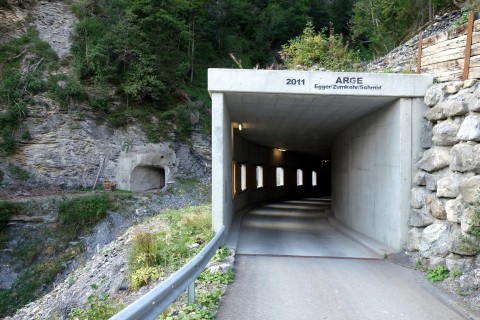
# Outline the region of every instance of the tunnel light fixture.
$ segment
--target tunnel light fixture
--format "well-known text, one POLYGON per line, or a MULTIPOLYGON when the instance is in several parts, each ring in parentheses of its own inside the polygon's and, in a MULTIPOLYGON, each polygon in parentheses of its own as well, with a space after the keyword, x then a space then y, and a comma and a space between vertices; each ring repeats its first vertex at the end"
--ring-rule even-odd
POLYGON ((284 152, 287 150, 283 148, 277 148, 279 151, 284 152))
POLYGON ((241 123, 239 123, 238 126, 239 131, 242 131, 243 129, 243 124, 241 123))

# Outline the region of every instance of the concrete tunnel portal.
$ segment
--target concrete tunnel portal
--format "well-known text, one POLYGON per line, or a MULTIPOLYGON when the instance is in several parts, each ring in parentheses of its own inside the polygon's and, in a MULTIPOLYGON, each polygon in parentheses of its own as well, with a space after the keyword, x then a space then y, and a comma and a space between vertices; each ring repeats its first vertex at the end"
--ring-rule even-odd
POLYGON ((208 89, 212 99, 212 210, 214 231, 224 226, 231 229, 235 215, 258 204, 281 200, 331 196, 333 214, 336 219, 351 229, 398 250, 402 248, 408 230, 407 221, 410 212, 409 197, 415 160, 420 151, 420 132, 424 122, 423 114, 426 109, 423 100, 426 90, 433 82, 432 75, 422 75, 256 70, 210 69, 208 89))

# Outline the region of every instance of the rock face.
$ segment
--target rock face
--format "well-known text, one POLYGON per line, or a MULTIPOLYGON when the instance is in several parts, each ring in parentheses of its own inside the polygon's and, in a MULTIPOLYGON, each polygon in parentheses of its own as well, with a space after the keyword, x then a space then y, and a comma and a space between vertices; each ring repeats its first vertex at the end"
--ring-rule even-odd
MULTIPOLYGON (((98 124, 94 115, 90 113, 88 107, 75 105, 69 106, 68 114, 61 112, 59 106, 46 96, 35 96, 36 103, 29 107, 29 116, 25 122, 33 139, 22 145, 15 155, 7 159, 0 159, 1 182, 10 185, 18 181, 10 175, 6 174, 13 165, 27 171, 30 177, 28 183, 47 184, 69 188, 92 187, 97 177, 100 183, 106 179, 116 182, 122 181, 121 187, 130 188, 130 179, 125 183, 124 166, 119 166, 122 156, 133 151, 144 152, 149 145, 147 137, 139 127, 133 126, 121 130, 111 129, 106 125, 98 124)), ((28 26, 38 29, 40 38, 48 43, 61 59, 69 58, 71 43, 70 39, 75 20, 73 13, 69 9, 69 1, 60 0, 54 1, 20 1, 6 0, 7 4, 0 6, 0 43, 22 34, 28 26)), ((149 165, 161 167, 165 172, 163 185, 171 181, 175 175, 198 178, 204 180, 209 180, 211 172, 211 140, 198 132, 192 134, 192 144, 162 142, 159 146, 170 145, 167 149, 157 146, 151 159, 158 158, 155 165, 145 162, 137 172, 137 177, 146 177, 155 172, 157 180, 162 178, 162 172, 146 170, 149 165)))
POLYGON ((31 0, 27 1, 3 0, 0 9, 0 44, 7 42, 12 39, 20 37, 29 27, 34 27, 39 33, 40 38, 48 43, 57 54, 60 59, 69 57, 71 44, 70 37, 73 30, 75 19, 74 15, 69 9, 69 1, 62 0, 50 1, 41 1, 31 0))
POLYGON ((417 170, 414 176, 410 197, 411 209, 409 223, 411 228, 407 236, 405 247, 408 251, 415 251, 417 255, 428 261, 429 265, 446 264, 449 270, 455 270, 465 273, 464 279, 474 278, 474 268, 480 268, 480 259, 471 258, 480 252, 480 239, 471 233, 479 231, 479 214, 476 206, 480 201, 480 103, 480 86, 478 81, 457 82, 433 84, 428 90, 424 101, 429 108, 424 115, 426 121, 419 142, 424 150, 416 164, 417 170))
MULTIPOLYGON (((366 65, 367 71, 375 71, 388 69, 394 72, 416 71, 416 65, 418 46, 418 42, 419 36, 417 35, 412 38, 386 55, 366 65)), ((441 32, 449 28, 461 15, 461 11, 454 12, 450 12, 440 16, 436 16, 434 20, 423 32, 423 39, 439 32, 441 32)), ((429 102, 433 105, 436 103, 435 98, 429 102)))
POLYGON ((22 6, 19 5, 19 1, 11 0, 2 1, 3 6, 0 7, 0 45, 7 42, 12 39, 20 37, 26 30, 28 25, 27 19, 29 14, 28 7, 22 6))
MULTIPOLYGON (((112 129, 106 124, 98 125, 93 116, 77 105, 77 110, 67 114, 59 112, 58 108, 47 98, 37 97, 39 103, 31 107, 30 115, 26 122, 32 138, 29 142, 20 146, 20 150, 10 158, 0 160, 0 171, 8 172, 8 168, 14 165, 26 170, 30 175, 29 183, 46 184, 70 188, 92 187, 98 174, 98 184, 107 179, 118 183, 120 167, 119 166, 120 154, 135 150, 143 150, 149 144, 145 134, 139 127, 133 126, 123 129, 112 129)), ((206 151, 210 141, 197 132, 195 141, 199 144, 198 151, 195 146, 172 145, 167 153, 158 152, 158 157, 162 156, 169 158, 169 163, 166 167, 168 171, 168 181, 172 180, 175 175, 203 179, 210 179, 211 155, 206 151), (174 150, 185 149, 181 156, 177 156, 174 150)), ((14 183, 13 178, 7 175, 3 179, 5 184, 14 183)))
POLYGON ((70 55, 70 49, 71 45, 70 36, 73 30, 75 19, 75 17, 68 7, 69 6, 68 1, 61 1, 39 1, 32 10, 35 12, 33 24, 38 31, 41 39, 48 43, 57 54, 60 59, 64 59, 70 55))

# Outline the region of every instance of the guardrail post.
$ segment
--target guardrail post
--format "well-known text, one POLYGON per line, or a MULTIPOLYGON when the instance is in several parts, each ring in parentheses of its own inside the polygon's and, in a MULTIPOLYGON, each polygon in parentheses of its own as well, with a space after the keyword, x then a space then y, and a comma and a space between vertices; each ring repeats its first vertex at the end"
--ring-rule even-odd
POLYGON ((195 279, 188 287, 187 291, 188 293, 188 300, 189 304, 193 304, 195 301, 195 279))

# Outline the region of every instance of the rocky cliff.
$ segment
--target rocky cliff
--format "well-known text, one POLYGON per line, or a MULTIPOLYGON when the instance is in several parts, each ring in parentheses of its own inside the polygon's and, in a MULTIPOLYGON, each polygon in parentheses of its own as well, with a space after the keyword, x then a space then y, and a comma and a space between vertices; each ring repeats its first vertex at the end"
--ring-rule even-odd
MULTIPOLYGON (((92 112, 87 104, 71 103, 67 108, 59 106, 58 102, 51 99, 44 93, 33 97, 34 103, 28 107, 28 115, 24 124, 30 133, 31 139, 22 143, 18 151, 14 155, 7 158, 0 158, 0 182, 7 186, 13 186, 21 182, 11 172, 11 167, 18 167, 27 172, 29 184, 58 186, 69 188, 92 187, 97 177, 99 182, 107 179, 115 181, 118 176, 118 163, 121 152, 134 152, 139 148, 144 148, 149 145, 149 140, 141 127, 133 125, 120 129, 113 129, 106 124, 99 124, 98 115, 92 112)), ((75 18, 69 9, 69 1, 17 1, 9 0, 0 7, 0 43, 19 36, 29 28, 36 28, 40 38, 48 43, 65 66, 59 72, 69 73, 69 51, 71 46, 70 37, 74 26, 75 18)), ((174 175, 193 177, 209 180, 210 174, 210 139, 193 128, 193 132, 190 143, 163 140, 160 144, 162 148, 170 150, 169 154, 173 154, 171 168, 174 175)))

